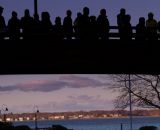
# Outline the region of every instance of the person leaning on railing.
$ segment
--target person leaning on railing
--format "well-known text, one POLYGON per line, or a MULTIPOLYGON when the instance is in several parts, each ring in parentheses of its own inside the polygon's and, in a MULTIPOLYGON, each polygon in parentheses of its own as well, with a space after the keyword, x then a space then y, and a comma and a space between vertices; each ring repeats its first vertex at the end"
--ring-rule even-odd
POLYGON ((136 26, 136 37, 135 37, 137 41, 142 41, 146 40, 146 39, 147 35, 146 37, 147 33, 146 35, 147 32, 145 24, 145 18, 144 17, 140 17, 139 20, 139 22, 136 26))
POLYGON ((11 40, 19 40, 20 36, 20 30, 21 24, 19 23, 21 23, 17 16, 17 12, 13 11, 12 12, 12 16, 10 20, 9 18, 8 25, 8 31, 10 39, 11 40))
POLYGON ((157 40, 158 38, 157 34, 158 24, 156 20, 154 19, 154 15, 151 11, 149 14, 148 12, 148 19, 146 21, 147 35, 148 40, 157 40))

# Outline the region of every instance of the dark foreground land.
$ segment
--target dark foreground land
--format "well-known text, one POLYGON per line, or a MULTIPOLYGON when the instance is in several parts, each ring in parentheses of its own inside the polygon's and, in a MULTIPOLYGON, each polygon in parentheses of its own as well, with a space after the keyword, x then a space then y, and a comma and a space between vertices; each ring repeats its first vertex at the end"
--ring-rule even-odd
POLYGON ((105 42, 100 40, 94 41, 67 40, 59 41, 49 41, 43 40, 39 41, 31 40, 26 41, 22 40, 16 41, 4 40, 6 41, 1 41, 0 46, 0 74, 51 74, 82 73, 111 74, 131 74, 135 73, 142 74, 160 74, 160 41, 154 41, 139 42, 135 41, 123 42, 119 40, 110 40, 105 42))
POLYGON ((11 122, 0 122, 0 129, 3 130, 71 130, 73 129, 69 129, 61 125, 52 125, 51 127, 47 128, 40 128, 36 127, 33 129, 32 129, 28 126, 27 125, 13 126, 11 122))

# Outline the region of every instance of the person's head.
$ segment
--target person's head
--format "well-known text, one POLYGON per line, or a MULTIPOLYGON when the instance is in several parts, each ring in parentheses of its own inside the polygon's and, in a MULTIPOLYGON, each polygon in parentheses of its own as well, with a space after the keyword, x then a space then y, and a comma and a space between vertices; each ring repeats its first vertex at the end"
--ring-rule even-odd
POLYGON ((83 10, 83 15, 84 15, 88 16, 89 14, 89 8, 88 7, 84 7, 83 10))
POLYGON ((49 12, 45 12, 45 15, 46 19, 50 19, 50 15, 49 12))
POLYGON ((94 16, 90 16, 90 22, 96 22, 96 16, 92 15, 94 16))
POLYGON ((13 18, 17 18, 17 12, 13 11, 12 12, 12 16, 13 18))
POLYGON ((71 17, 72 13, 71 10, 67 10, 66 12, 67 16, 71 17))
POLYGON ((126 10, 123 8, 120 9, 120 14, 125 15, 126 14, 126 10))
POLYGON ((34 14, 34 19, 38 21, 39 21, 39 15, 38 14, 34 14))
POLYGON ((0 15, 2 15, 3 11, 4 8, 1 6, 0 7, 0 15))
POLYGON ((106 16, 106 9, 102 9, 101 8, 100 13, 102 16, 106 16))
POLYGON ((45 12, 42 12, 41 15, 41 20, 44 21, 45 19, 45 12))
POLYGON ((30 14, 29 9, 25 9, 24 14, 25 17, 30 17, 30 14))
POLYGON ((79 11, 77 14, 77 17, 81 17, 82 15, 81 11, 80 13, 79 11))
POLYGON ((144 25, 145 25, 145 18, 144 17, 140 17, 139 20, 139 24, 144 25))
POLYGON ((50 20, 50 14, 47 12, 42 12, 41 17, 42 21, 46 21, 50 20))
POLYGON ((55 22, 56 25, 61 25, 61 18, 60 17, 56 17, 55 22))
POLYGON ((152 20, 154 16, 155 15, 151 12, 149 12, 148 15, 148 19, 152 20))

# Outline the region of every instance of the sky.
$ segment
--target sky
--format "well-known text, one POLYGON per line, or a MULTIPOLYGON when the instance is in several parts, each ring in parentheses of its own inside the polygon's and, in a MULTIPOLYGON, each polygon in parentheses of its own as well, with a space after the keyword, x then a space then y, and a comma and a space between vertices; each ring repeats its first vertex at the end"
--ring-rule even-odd
MULTIPOLYGON (((56 16, 60 16, 63 19, 65 17, 65 13, 67 9, 71 9, 73 13, 73 18, 74 20, 77 12, 82 12, 82 10, 84 6, 88 6, 90 9, 90 15, 94 15, 98 16, 100 8, 104 8, 107 10, 107 14, 110 22, 110 25, 116 25, 116 17, 119 12, 120 8, 124 8, 126 9, 126 13, 131 15, 132 16, 131 23, 132 25, 136 25, 140 16, 147 18, 148 11, 149 12, 153 12, 155 16, 155 19, 160 20, 160 1, 158 0, 38 0, 39 6, 39 14, 43 11, 49 11, 51 16, 52 23, 54 24, 54 20, 56 16)), ((5 8, 3 16, 4 15, 5 17, 7 22, 10 16, 12 10, 14 10, 18 12, 20 18, 23 14, 24 9, 30 9, 31 14, 33 14, 33 0, 0 0, 0 5, 4 7, 5 8)))
POLYGON ((31 74, 33 75, 0 75, 0 102, 1 108, 5 106, 9 109, 9 112, 15 113, 34 112, 36 107, 34 106, 38 106, 39 111, 44 112, 57 112, 76 111, 105 110, 113 110, 114 108, 113 101, 118 94, 113 92, 113 90, 108 89, 112 84, 111 76, 102 74, 97 75, 95 74, 63 74, 55 75, 57 74, 51 75, 37 75, 31 74))

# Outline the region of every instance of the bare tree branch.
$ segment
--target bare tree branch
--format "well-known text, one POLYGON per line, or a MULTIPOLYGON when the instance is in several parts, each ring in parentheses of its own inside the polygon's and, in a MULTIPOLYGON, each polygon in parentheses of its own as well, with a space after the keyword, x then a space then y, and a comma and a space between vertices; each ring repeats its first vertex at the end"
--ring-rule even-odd
POLYGON ((113 89, 120 92, 120 94, 115 101, 115 106, 121 108, 126 108, 129 104, 128 100, 129 98, 128 94, 129 92, 130 91, 132 95, 132 104, 138 107, 154 107, 160 109, 160 76, 158 75, 131 75, 131 91, 129 90, 128 81, 128 75, 117 75, 119 76, 114 76, 114 80, 116 80, 117 81, 115 86, 111 89, 113 89))

